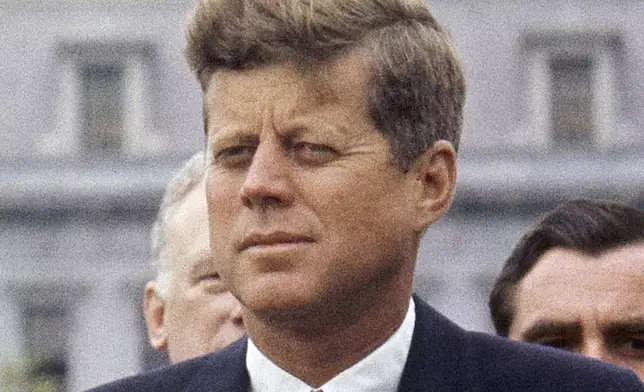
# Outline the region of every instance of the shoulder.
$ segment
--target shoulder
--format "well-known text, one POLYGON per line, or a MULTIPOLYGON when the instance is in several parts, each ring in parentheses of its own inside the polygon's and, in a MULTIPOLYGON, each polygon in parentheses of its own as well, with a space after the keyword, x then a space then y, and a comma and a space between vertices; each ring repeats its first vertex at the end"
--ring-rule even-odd
POLYGON ((87 392, 118 392, 135 391, 139 392, 154 391, 180 391, 198 374, 208 361, 209 357, 207 356, 172 365, 165 366, 141 374, 121 379, 92 389, 87 392))
POLYGON ((480 385, 488 386, 488 390, 500 391, 499 385, 503 385, 503 390, 511 391, 522 390, 593 391, 644 391, 644 388, 635 375, 630 372, 612 365, 575 354, 547 347, 523 343, 481 333, 467 332, 468 347, 471 351, 468 356, 477 380, 480 385))
POLYGON ((603 392, 607 391, 644 392, 644 388, 637 377, 631 372, 612 365, 553 348, 518 342, 483 333, 465 331, 433 309, 415 296, 416 308, 416 323, 407 369, 407 376, 410 384, 418 374, 426 374, 425 378, 456 386, 453 390, 467 390, 503 392, 518 391, 603 392))
POLYGON ((229 392, 244 391, 248 383, 248 376, 245 366, 245 356, 247 344, 247 338, 242 338, 221 351, 176 364, 163 367, 134 376, 115 381, 92 389, 87 392, 158 392, 199 391, 203 390, 229 392))

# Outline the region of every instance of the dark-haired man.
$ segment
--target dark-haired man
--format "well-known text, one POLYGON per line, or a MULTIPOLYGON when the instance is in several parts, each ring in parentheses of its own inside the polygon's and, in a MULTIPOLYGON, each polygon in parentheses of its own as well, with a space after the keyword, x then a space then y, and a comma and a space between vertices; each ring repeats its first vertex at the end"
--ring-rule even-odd
POLYGON ((629 368, 644 379, 644 211, 619 203, 604 201, 576 200, 562 204, 545 216, 520 241, 507 261, 491 295, 490 301, 491 313, 497 332, 510 338, 564 349, 629 368))

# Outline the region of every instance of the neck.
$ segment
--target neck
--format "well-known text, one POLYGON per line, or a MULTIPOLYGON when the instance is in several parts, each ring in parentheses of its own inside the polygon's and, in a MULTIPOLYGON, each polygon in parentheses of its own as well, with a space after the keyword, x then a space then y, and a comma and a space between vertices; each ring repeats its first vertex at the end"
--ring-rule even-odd
POLYGON ((349 368, 367 356, 386 341, 401 325, 408 309, 411 287, 405 289, 391 292, 376 297, 363 295, 362 301, 356 301, 352 297, 346 306, 340 306, 345 312, 329 314, 322 309, 307 323, 305 319, 294 326, 292 322, 288 323, 276 322, 264 317, 258 317, 252 313, 247 315, 246 322, 248 333, 257 347, 278 366, 309 385, 316 388, 321 386, 343 371, 349 368))

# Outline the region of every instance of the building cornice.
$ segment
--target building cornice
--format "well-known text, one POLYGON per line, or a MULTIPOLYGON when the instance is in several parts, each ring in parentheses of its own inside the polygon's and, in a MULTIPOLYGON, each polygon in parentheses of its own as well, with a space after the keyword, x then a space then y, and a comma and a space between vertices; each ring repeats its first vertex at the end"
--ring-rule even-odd
MULTIPOLYGON (((581 154, 552 154, 537 156, 529 156, 518 154, 472 154, 460 157, 455 202, 455 207, 462 205, 500 206, 551 205, 574 198, 604 198, 639 204, 644 201, 644 154, 635 152, 622 154, 592 156, 581 154)), ((111 162, 86 164, 70 162, 4 162, 0 180, 0 210, 29 211, 54 210, 156 210, 165 186, 184 161, 184 156, 155 160, 124 162, 111 162)))
POLYGON ((456 203, 480 205, 505 205, 509 206, 532 205, 551 205, 574 198, 590 198, 611 199, 640 205, 644 200, 644 153, 639 151, 624 153, 602 154, 586 153, 557 153, 538 155, 501 153, 497 154, 478 154, 461 157, 459 164, 459 177, 457 182, 456 203))

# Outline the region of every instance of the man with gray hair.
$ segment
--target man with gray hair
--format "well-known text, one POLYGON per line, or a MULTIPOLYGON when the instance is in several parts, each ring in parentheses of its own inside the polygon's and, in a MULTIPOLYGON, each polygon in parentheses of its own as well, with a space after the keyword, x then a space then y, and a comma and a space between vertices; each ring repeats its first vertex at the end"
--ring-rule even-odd
POLYGON ((208 224, 204 186, 204 156, 200 151, 191 158, 169 183, 151 232, 153 262, 157 272, 156 279, 147 283, 144 295, 144 309, 149 341, 153 348, 160 351, 166 350, 172 364, 222 349, 243 335, 244 331, 240 304, 227 289, 220 279, 218 261, 210 252, 208 224))

